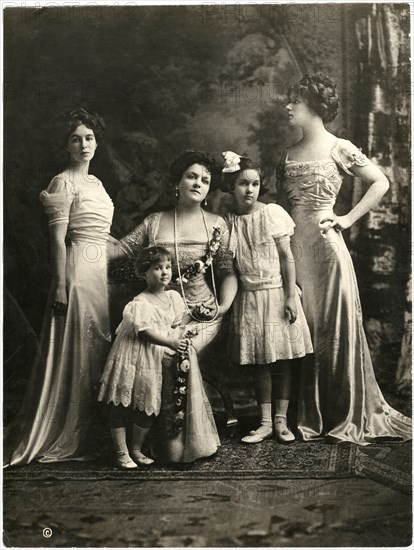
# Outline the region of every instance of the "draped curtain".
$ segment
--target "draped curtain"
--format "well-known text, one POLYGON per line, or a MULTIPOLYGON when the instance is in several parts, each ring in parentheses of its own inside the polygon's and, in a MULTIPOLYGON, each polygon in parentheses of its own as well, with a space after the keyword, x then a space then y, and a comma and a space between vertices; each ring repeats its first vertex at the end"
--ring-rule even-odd
MULTIPOLYGON (((376 364, 381 365, 382 359, 384 371, 394 366, 394 383, 399 391, 407 391, 411 384, 411 309, 410 276, 410 197, 411 177, 410 144, 410 17, 408 4, 364 4, 355 9, 353 25, 355 30, 357 50, 356 61, 355 116, 355 140, 387 176, 390 182, 390 189, 379 205, 363 218, 360 224, 353 228, 351 235, 351 246, 360 275, 361 292, 364 308, 367 334, 371 349, 377 357, 376 364)), ((358 179, 354 185, 353 200, 354 205, 366 190, 358 179)))

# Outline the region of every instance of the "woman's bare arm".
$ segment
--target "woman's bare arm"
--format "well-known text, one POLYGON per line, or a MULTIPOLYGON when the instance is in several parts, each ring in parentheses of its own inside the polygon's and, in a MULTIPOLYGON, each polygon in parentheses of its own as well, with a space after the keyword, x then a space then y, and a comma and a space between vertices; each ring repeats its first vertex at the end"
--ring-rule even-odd
POLYGON ((226 271, 224 275, 222 275, 221 279, 220 290, 219 313, 220 316, 224 315, 230 308, 236 296, 238 289, 238 281, 237 276, 234 271, 226 271))
POLYGON ((50 225, 51 251, 51 260, 55 286, 55 294, 54 299, 61 314, 65 313, 67 305, 66 272, 66 248, 65 239, 67 231, 68 223, 58 223, 50 225))
POLYGON ((350 170, 365 183, 369 185, 369 189, 361 199, 347 215, 343 216, 335 216, 331 227, 335 228, 339 231, 349 228, 359 219, 367 213, 378 204, 389 188, 389 181, 377 166, 371 163, 366 166, 353 166, 350 170))

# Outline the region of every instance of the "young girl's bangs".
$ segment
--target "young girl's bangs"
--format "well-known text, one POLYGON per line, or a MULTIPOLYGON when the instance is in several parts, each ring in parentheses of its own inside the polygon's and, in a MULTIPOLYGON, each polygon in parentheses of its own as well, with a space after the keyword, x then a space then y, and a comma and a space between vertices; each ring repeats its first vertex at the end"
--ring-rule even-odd
POLYGON ((164 249, 159 249, 162 247, 153 247, 147 250, 144 249, 141 254, 135 262, 134 265, 136 273, 139 273, 141 276, 145 274, 148 269, 152 266, 164 261, 171 261, 171 255, 168 250, 164 249))

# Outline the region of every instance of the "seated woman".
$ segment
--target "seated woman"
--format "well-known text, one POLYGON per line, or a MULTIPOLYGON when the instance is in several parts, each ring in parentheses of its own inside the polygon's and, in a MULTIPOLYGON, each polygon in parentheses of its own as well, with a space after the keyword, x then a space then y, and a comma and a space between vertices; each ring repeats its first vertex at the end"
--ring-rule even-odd
MULTIPOLYGON (((209 191, 217 187, 221 176, 219 166, 213 158, 203 152, 188 150, 178 157, 170 167, 171 181, 176 190, 177 204, 173 210, 151 214, 134 230, 120 241, 118 246, 112 244, 109 254, 110 259, 133 257, 145 246, 161 245, 171 252, 173 273, 171 287, 182 295, 187 309, 193 319, 189 326, 197 333, 192 339, 192 344, 197 352, 203 374, 211 370, 220 360, 220 345, 223 316, 229 309, 237 292, 237 278, 234 271, 232 258, 228 251, 228 231, 223 218, 203 210, 202 205, 209 191)), ((195 372, 193 377, 194 385, 189 382, 187 400, 187 408, 183 426, 178 427, 175 418, 177 397, 174 393, 176 382, 176 369, 175 362, 167 353, 164 357, 162 408, 157 422, 153 453, 156 458, 176 462, 189 462, 213 454, 217 449, 219 442, 202 440, 202 427, 190 419, 205 422, 197 412, 206 398, 200 378, 198 384, 195 372)))

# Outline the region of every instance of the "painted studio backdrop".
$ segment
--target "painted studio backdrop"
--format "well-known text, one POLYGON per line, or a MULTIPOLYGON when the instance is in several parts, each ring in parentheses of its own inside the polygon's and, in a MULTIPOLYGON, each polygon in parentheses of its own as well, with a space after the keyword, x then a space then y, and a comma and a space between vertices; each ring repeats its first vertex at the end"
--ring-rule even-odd
MULTIPOLYGON (((34 355, 51 278, 48 224, 37 195, 64 165, 52 122, 56 115, 81 106, 101 113, 107 124, 106 142, 99 147, 90 169, 104 184, 116 207, 112 235, 120 238, 136 226, 148 213, 171 207, 175 198, 168 177, 168 166, 176 154, 187 148, 197 148, 217 154, 230 149, 262 160, 271 189, 263 199, 267 202, 277 201, 275 167, 286 147, 298 138, 288 129, 283 100, 288 85, 303 73, 323 70, 340 83, 341 115, 328 127, 332 132, 357 144, 386 174, 392 186, 380 205, 359 221, 347 236, 358 276, 366 329, 378 379, 384 392, 398 392, 402 400, 411 387, 410 343, 410 105, 409 6, 401 4, 309 5, 230 5, 162 7, 73 7, 6 9, 4 16, 4 310, 4 410, 6 423, 19 403, 34 355)), ((112 323, 117 326, 123 306, 138 289, 122 270, 111 275, 112 323)), ((340 207, 346 212, 364 191, 356 179, 344 183, 340 207)), ((217 190, 207 208, 223 213, 229 198, 217 190)))

